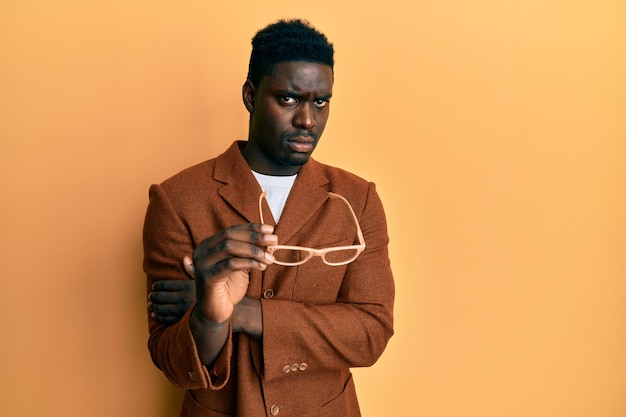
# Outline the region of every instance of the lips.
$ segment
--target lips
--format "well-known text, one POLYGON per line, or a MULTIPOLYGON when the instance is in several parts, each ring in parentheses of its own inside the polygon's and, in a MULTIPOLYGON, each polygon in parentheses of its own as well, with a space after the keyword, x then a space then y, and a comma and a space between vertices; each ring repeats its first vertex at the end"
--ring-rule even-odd
POLYGON ((314 140, 311 139, 306 141, 302 140, 292 140, 288 141, 289 146, 296 152, 304 152, 302 153, 310 152, 313 150, 314 146, 314 140))
POLYGON ((292 149, 296 152, 311 152, 314 148, 316 140, 312 135, 298 135, 300 136, 293 135, 287 139, 287 142, 292 149))

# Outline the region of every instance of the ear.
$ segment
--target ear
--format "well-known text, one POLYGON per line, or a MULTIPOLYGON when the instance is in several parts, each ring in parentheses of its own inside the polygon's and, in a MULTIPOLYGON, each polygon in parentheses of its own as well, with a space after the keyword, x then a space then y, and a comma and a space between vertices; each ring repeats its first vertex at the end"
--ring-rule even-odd
POLYGON ((246 108, 251 115, 254 110, 254 100, 256 91, 256 87, 248 78, 242 86, 242 94, 243 102, 246 108))

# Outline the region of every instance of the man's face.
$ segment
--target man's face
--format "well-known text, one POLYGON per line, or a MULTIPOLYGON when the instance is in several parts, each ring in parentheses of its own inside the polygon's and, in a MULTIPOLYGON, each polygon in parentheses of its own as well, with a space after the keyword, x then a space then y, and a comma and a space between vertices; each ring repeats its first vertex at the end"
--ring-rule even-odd
POLYGON ((332 95, 333 75, 331 67, 326 64, 302 62, 282 62, 276 65, 273 73, 262 78, 259 86, 253 86, 248 80, 243 89, 244 102, 251 114, 249 140, 242 153, 253 170, 269 175, 291 175, 297 173, 300 167, 307 162, 315 148, 324 130, 329 114, 329 101, 332 95))

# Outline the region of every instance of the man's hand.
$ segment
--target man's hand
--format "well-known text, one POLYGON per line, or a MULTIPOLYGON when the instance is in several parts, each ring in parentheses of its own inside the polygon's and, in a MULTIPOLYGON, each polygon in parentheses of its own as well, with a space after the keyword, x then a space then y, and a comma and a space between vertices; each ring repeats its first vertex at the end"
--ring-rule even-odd
POLYGON ((179 321, 183 316, 196 301, 196 289, 194 280, 162 280, 155 283, 152 288, 154 290, 148 295, 149 300, 148 307, 151 311, 151 314, 154 319, 165 324, 173 324, 179 321))
MULTIPOLYGON (((246 296, 249 280, 249 272, 254 269, 263 271, 274 261, 274 257, 265 250, 268 246, 277 244, 277 236, 272 234, 274 229, 272 225, 245 224, 226 229, 202 241, 193 253, 193 264, 195 276, 197 303, 191 314, 189 323, 202 363, 209 367, 218 356, 228 338, 229 320, 233 314, 236 305, 246 296)), ((261 332, 260 303, 257 301, 253 311, 258 318, 255 325, 261 332)))
POLYGON ((254 269, 262 271, 269 265, 274 262, 274 257, 266 251, 267 246, 277 244, 277 236, 273 234, 273 226, 251 223, 232 227, 206 239, 193 252, 193 265, 196 278, 196 292, 197 304, 194 314, 197 319, 207 325, 216 325, 228 321, 232 315, 235 307, 244 297, 248 289, 249 272, 254 269))
MULTIPOLYGON (((153 286, 153 290, 149 295, 149 301, 148 306, 154 319, 164 324, 173 324, 179 321, 187 311, 196 301, 195 280, 167 280, 157 281, 153 286)), ((235 307, 232 317, 233 332, 244 332, 255 338, 260 339, 262 332, 262 323, 258 300, 245 296, 235 307)), ((195 278, 194 268, 190 258, 185 256, 184 261, 185 269, 191 278, 195 278)))
MULTIPOLYGON (((186 256, 183 260, 184 269, 192 280, 167 280, 157 281, 153 286, 153 291, 148 294, 149 301, 148 306, 154 319, 165 324, 173 324, 179 321, 186 312, 196 301, 196 277, 195 268, 192 260, 186 256)), ((232 316, 233 332, 245 332, 256 338, 260 337, 262 333, 262 325, 258 301, 244 296, 235 306, 232 316)), ((263 239, 273 241, 271 235, 266 235, 263 239)))
MULTIPOLYGON (((152 290, 148 295, 148 307, 151 312, 151 316, 156 320, 164 324, 173 324, 179 321, 188 310, 196 301, 196 294, 195 281, 191 280, 164 280, 153 283, 152 290)), ((192 260, 186 255, 183 260, 184 269, 191 279, 195 279, 195 271, 192 260)))

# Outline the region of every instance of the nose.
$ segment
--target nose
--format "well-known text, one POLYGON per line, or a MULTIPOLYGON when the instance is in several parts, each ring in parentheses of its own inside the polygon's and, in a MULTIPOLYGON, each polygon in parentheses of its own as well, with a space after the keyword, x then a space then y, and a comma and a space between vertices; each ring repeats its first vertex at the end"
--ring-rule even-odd
POLYGON ((294 127, 296 127, 300 129, 304 129, 308 130, 313 128, 316 124, 315 111, 311 103, 303 102, 298 107, 294 115, 293 122, 294 127))

